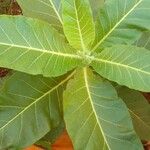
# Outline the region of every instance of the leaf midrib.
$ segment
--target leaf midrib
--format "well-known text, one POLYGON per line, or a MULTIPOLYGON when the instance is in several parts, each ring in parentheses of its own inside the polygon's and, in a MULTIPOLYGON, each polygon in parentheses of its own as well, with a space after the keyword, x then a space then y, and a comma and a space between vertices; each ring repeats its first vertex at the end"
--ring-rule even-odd
POLYGON ((34 105, 44 97, 55 90, 60 86, 66 82, 70 79, 72 78, 75 73, 75 71, 73 72, 58 84, 47 92, 37 99, 32 103, 26 107, 19 113, 15 116, 3 126, 0 128, 0 130, 2 130, 17 118, 21 115, 27 110, 34 105))
POLYGON ((84 51, 86 51, 86 48, 84 43, 82 34, 79 20, 78 12, 76 6, 76 1, 74 0, 75 13, 76 17, 77 24, 80 38, 80 40, 83 52, 84 51))
POLYGON ((24 46, 13 44, 9 44, 0 42, 0 45, 14 47, 19 48, 26 49, 38 52, 46 53, 50 54, 55 55, 66 57, 74 58, 79 59, 81 59, 81 57, 77 55, 73 54, 65 53, 57 52, 44 49, 42 49, 31 47, 24 46))
POLYGON ((144 0, 139 0, 139 2, 132 7, 119 21, 120 22, 117 22, 113 28, 99 41, 94 47, 92 50, 93 51, 95 51, 101 44, 102 43, 103 43, 108 36, 122 23, 122 20, 123 22, 125 18, 133 11, 134 11, 135 8, 139 6, 138 5, 144 0))
POLYGON ((99 122, 99 119, 97 118, 97 114, 94 108, 94 106, 92 102, 92 99, 90 90, 88 81, 87 68, 83 68, 83 72, 84 76, 85 87, 86 87, 90 102, 91 103, 92 109, 94 113, 95 118, 98 125, 103 136, 104 140, 107 145, 108 149, 110 150, 110 148, 108 144, 103 131, 101 126, 99 122))
POLYGON ((127 65, 116 62, 106 60, 98 58, 94 58, 93 61, 98 62, 106 63, 112 65, 118 66, 129 69, 142 73, 148 75, 150 75, 150 72, 145 71, 138 68, 127 65))

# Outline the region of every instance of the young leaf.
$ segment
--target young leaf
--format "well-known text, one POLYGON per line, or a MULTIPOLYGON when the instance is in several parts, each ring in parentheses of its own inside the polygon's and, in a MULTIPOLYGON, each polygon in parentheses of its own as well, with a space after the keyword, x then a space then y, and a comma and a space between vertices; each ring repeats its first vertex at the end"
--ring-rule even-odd
POLYGON ((149 141, 150 139, 150 105, 143 95, 140 92, 128 89, 129 88, 121 87, 123 88, 119 88, 118 91, 119 96, 122 98, 128 107, 130 114, 133 120, 134 126, 135 129, 139 136, 142 140, 146 140, 149 141))
POLYGON ((45 76, 56 76, 61 75, 74 68, 81 62, 76 54, 75 50, 66 43, 64 37, 62 36, 48 24, 44 22, 34 19, 22 17, 16 17, 0 16, 0 35, 4 35, 0 37, 0 66, 3 67, 13 69, 15 70, 32 74, 42 74, 45 76))
POLYGON ((100 53, 100 55, 95 58, 92 64, 92 65, 97 72, 104 77, 110 80, 117 82, 118 84, 127 86, 130 88, 142 91, 149 92, 150 90, 150 58, 150 53, 148 50, 134 46, 124 45, 117 45, 110 48, 106 48, 105 50, 100 53))
POLYGON ((96 30, 96 39, 94 45, 93 52, 94 50, 98 51, 100 47, 101 48, 108 46, 111 46, 115 44, 123 44, 128 43, 126 44, 131 44, 137 40, 137 39, 140 35, 142 30, 148 29, 149 31, 150 27, 149 21, 150 19, 150 12, 149 14, 150 8, 150 1, 148 0, 107 0, 104 5, 103 9, 101 9, 100 14, 97 20, 96 30))
POLYGON ((62 30, 62 26, 63 22, 62 23, 61 8, 61 0, 31 0, 33 1, 29 0, 17 0, 17 1, 21 7, 23 11, 23 15, 30 17, 36 18, 46 21, 52 25, 54 27, 59 30, 62 30))
POLYGON ((44 78, 41 76, 32 76, 27 74, 19 73, 15 73, 5 84, 4 88, 0 92, 0 145, 0 149, 8 149, 13 148, 22 149, 33 144, 47 133, 52 129, 58 126, 58 125, 62 119, 62 112, 61 108, 62 98, 62 93, 67 81, 73 76, 73 72, 68 76, 63 77, 58 79, 50 78, 44 78))
POLYGON ((75 48, 81 50, 87 51, 88 49, 91 45, 95 37, 95 31, 94 26, 91 9, 90 10, 90 5, 88 0, 62 0, 63 19, 64 25, 64 31, 67 38, 70 44, 75 48))
POLYGON ((129 113, 125 105, 121 99, 117 95, 116 91, 108 81, 104 81, 103 79, 92 74, 93 73, 85 68, 84 67, 83 71, 77 72, 74 79, 70 81, 64 96, 64 115, 67 129, 71 138, 73 142, 74 148, 76 150, 95 150, 102 149, 109 150, 107 149, 116 150, 134 150, 132 149, 143 150, 142 146, 133 128, 129 113))

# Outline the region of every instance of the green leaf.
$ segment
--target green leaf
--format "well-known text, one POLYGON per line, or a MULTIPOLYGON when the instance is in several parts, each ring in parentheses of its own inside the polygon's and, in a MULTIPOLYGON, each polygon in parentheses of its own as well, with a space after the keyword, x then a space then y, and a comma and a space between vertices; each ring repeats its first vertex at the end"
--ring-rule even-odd
POLYGON ((46 141, 40 141, 35 144, 35 145, 42 148, 46 150, 51 150, 51 143, 46 141))
POLYGON ((89 0, 93 13, 93 18, 94 16, 96 18, 98 11, 99 13, 100 7, 101 9, 104 3, 104 0, 89 0))
POLYGON ((57 31, 52 28, 52 26, 46 23, 35 19, 27 18, 20 16, 15 17, 1 16, 0 19, 0 36, 0 51, 0 66, 3 67, 13 69, 15 70, 32 74, 42 74, 45 76, 58 76, 63 74, 70 70, 74 69, 81 62, 79 58, 76 54, 75 50, 66 43, 64 37, 60 35, 57 31))
POLYGON ((149 50, 150 50, 150 31, 146 31, 148 32, 144 32, 141 36, 136 42, 135 45, 139 47, 144 47, 149 50))
POLYGON ((119 96, 122 98, 128 107, 130 113, 133 120, 134 126, 135 129, 139 136, 142 140, 146 140, 149 141, 150 139, 150 105, 143 95, 140 92, 128 89, 129 88, 121 87, 123 88, 119 88, 118 91, 119 96))
POLYGON ((65 129, 65 125, 64 120, 61 120, 58 126, 52 129, 51 130, 51 131, 44 136, 40 141, 45 141, 46 142, 47 140, 47 144, 49 142, 50 143, 54 143, 58 137, 62 134, 65 129))
POLYGON ((87 51, 93 42, 95 37, 95 31, 94 26, 91 9, 90 10, 90 5, 88 0, 62 0, 63 19, 64 25, 64 31, 67 38, 70 44, 75 48, 79 50, 83 49, 81 50, 87 51))
POLYGON ((3 85, 4 81, 1 77, 0 80, 0 89, 3 85))
POLYGON ((121 45, 118 45, 108 48, 101 52, 99 56, 93 60, 92 64, 91 64, 96 71, 97 72, 102 76, 108 79, 116 82, 121 85, 124 85, 130 88, 142 91, 149 92, 150 90, 150 51, 147 50, 143 48, 135 47, 137 46, 121 45))
POLYGON ((84 67, 83 71, 77 72, 74 79, 70 81, 64 96, 64 115, 67 129, 71 138, 73 142, 74 148, 76 150, 97 150, 102 149, 109 150, 107 149, 116 150, 143 150, 142 146, 133 128, 130 116, 125 105, 122 100, 118 98, 117 94, 115 90, 110 83, 97 76, 92 74, 93 73, 85 68, 84 67))
POLYGON ((36 145, 46 149, 47 150, 51 150, 51 144, 53 144, 56 140, 61 135, 65 129, 65 125, 64 120, 61 120, 59 125, 56 127, 52 129, 51 130, 51 131, 47 133, 44 137, 34 144, 36 145))
POLYGON ((31 0, 33 1, 29 0, 17 0, 17 1, 21 7, 23 11, 23 15, 28 16, 26 17, 31 17, 40 19, 46 21, 52 25, 54 27, 59 30, 62 30, 62 26, 63 22, 62 23, 61 8, 61 0, 31 0))
POLYGON ((111 46, 115 44, 131 44, 136 41, 139 37, 141 33, 141 31, 146 30, 150 30, 150 26, 149 22, 150 18, 150 12, 149 14, 150 8, 150 1, 148 0, 107 0, 104 5, 103 9, 100 10, 100 14, 97 20, 96 30, 96 38, 93 48, 94 46, 93 50, 100 51, 98 50, 107 46, 111 46))
POLYGON ((4 88, 0 92, 0 149, 9 149, 13 148, 18 149, 22 149, 33 144, 46 134, 52 129, 59 125, 62 118, 62 94, 67 82, 74 74, 73 72, 68 76, 62 77, 58 79, 52 78, 44 78, 41 76, 32 76, 27 74, 19 73, 15 73, 5 84, 4 88))
POLYGON ((35 145, 46 149, 47 150, 51 150, 51 144, 53 144, 57 139, 62 134, 65 129, 65 125, 64 120, 60 120, 59 126, 58 124, 57 127, 56 127, 50 130, 52 131, 49 132, 42 138, 37 142, 36 141, 35 145))

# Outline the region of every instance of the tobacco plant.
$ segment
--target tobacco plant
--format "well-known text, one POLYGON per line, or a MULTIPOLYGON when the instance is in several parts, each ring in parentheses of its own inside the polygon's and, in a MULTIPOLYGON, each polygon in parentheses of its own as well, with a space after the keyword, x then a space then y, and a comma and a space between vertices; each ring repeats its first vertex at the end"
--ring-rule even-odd
POLYGON ((149 50, 150 12, 150 0, 106 0, 105 2, 97 0, 17 0, 23 11, 23 16, 10 16, 4 15, 0 16, 0 66, 14 70, 11 76, 7 78, 0 91, 0 149, 5 150, 20 150, 34 143, 48 149, 65 127, 71 139, 75 150, 143 150, 141 140, 150 140, 150 122, 149 118, 150 112, 150 106, 143 96, 139 91, 146 92, 150 92, 150 54, 149 50))

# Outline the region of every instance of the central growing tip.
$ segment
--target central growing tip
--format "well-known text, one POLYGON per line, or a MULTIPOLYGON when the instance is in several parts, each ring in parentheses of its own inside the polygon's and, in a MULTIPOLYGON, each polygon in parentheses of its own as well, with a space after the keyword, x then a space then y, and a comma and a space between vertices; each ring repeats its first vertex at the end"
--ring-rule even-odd
POLYGON ((84 66, 88 66, 93 60, 94 56, 92 56, 91 51, 87 51, 89 50, 85 51, 78 51, 77 53, 82 59, 82 63, 84 66))

